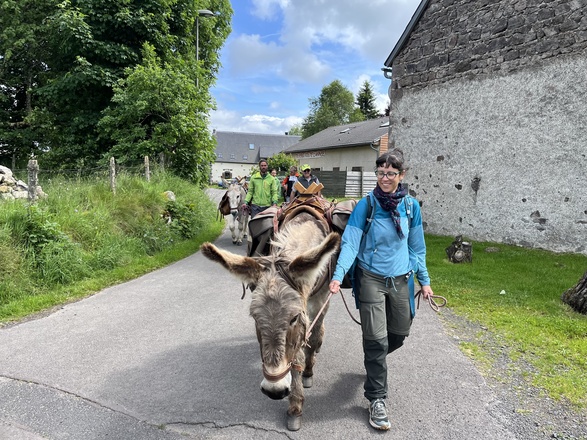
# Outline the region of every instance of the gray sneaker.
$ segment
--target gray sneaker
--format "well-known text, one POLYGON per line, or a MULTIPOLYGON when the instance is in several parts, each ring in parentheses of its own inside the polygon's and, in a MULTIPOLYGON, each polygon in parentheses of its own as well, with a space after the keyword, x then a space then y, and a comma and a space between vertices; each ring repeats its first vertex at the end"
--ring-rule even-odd
POLYGON ((370 425, 376 429, 383 430, 389 430, 391 426, 387 413, 386 405, 383 399, 379 398, 371 401, 369 407, 369 419, 370 425))

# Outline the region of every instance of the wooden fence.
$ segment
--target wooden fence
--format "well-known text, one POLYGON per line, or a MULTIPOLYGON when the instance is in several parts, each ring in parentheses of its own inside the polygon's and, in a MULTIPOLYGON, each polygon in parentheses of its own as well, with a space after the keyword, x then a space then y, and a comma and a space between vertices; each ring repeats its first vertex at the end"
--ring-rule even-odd
MULTIPOLYGON (((30 159, 27 166, 28 182, 27 181, 28 189, 28 198, 29 202, 34 203, 38 198, 37 190, 39 181, 38 177, 39 171, 39 166, 36 159, 30 159)), ((109 161, 108 171, 110 187, 113 193, 116 194, 116 162, 114 157, 111 157, 109 161)), ((150 181, 151 173, 150 168, 149 157, 145 156, 142 168, 143 168, 145 177, 148 182, 150 181)), ((163 169, 163 161, 160 164, 163 169)))
POLYGON ((313 173, 320 181, 324 186, 324 193, 330 196, 356 198, 361 198, 375 187, 377 179, 373 172, 357 171, 313 171, 313 173))

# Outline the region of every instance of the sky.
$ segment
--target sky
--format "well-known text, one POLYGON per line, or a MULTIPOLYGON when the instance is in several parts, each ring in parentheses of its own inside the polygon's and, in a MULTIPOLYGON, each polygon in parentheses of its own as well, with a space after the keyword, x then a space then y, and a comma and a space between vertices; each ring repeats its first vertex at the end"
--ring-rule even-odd
POLYGON ((222 131, 275 134, 283 134, 296 124, 301 124, 309 111, 309 100, 320 96, 322 89, 333 81, 338 80, 356 96, 365 80, 371 81, 376 98, 376 106, 382 113, 389 102, 387 93, 390 83, 384 76, 381 68, 416 10, 420 0, 372 0, 363 2, 355 0, 232 0, 233 16, 231 33, 221 51, 221 66, 216 85, 210 90, 218 108, 210 114, 210 128, 222 131))

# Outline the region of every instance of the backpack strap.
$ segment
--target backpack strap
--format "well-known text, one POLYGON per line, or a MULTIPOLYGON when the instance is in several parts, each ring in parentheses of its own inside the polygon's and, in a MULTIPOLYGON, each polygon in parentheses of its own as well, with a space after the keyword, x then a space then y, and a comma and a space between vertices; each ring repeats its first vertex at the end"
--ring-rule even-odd
POLYGON ((404 202, 406 211, 406 213, 408 220, 408 230, 409 228, 410 230, 413 217, 413 200, 414 200, 410 195, 406 195, 404 198, 404 202))
POLYGON ((372 193, 367 194, 367 200, 368 208, 366 222, 365 228, 363 232, 363 237, 367 234, 371 226, 375 213, 375 204, 371 197, 373 197, 372 193))

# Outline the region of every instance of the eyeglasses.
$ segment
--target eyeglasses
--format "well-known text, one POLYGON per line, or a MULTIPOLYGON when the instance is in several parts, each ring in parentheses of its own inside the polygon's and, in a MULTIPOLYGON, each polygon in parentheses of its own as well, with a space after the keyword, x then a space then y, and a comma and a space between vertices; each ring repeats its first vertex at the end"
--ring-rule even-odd
POLYGON ((401 172, 391 172, 375 171, 375 175, 379 178, 387 177, 387 178, 391 180, 392 179, 396 176, 401 174, 401 172))
POLYGON ((306 170, 303 170, 303 172, 309 172, 312 170, 308 169, 304 169, 306 170))

